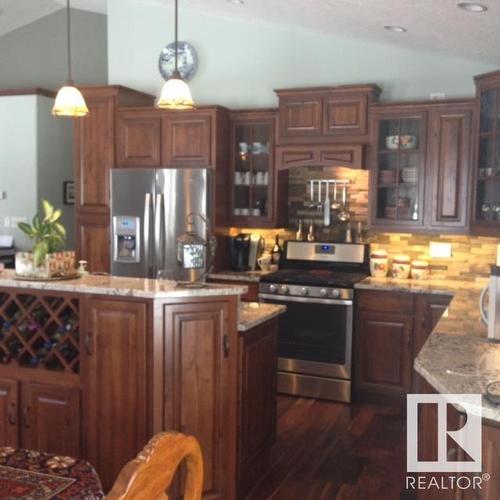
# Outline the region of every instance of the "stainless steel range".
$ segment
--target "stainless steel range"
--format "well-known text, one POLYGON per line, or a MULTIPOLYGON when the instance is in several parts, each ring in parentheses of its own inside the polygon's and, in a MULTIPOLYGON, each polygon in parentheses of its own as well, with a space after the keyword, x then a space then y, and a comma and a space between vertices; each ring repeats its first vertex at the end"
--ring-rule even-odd
POLYGON ((287 311, 281 318, 278 354, 278 392, 297 395, 347 402, 351 400, 352 349, 354 284, 368 276, 367 246, 360 244, 339 244, 290 241, 285 244, 284 256, 278 272, 269 274, 260 279, 259 292, 259 301, 287 305, 287 311))

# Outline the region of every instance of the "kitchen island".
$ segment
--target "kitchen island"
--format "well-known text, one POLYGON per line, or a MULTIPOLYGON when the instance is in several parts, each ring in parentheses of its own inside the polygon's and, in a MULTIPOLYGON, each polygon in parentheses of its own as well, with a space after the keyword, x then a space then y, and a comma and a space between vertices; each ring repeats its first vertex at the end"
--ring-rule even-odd
POLYGON ((204 493, 211 498, 236 498, 237 431, 241 400, 238 375, 242 354, 238 326, 264 327, 271 311, 254 313, 248 326, 244 314, 238 319, 239 296, 247 291, 243 286, 211 285, 198 289, 178 287, 175 283, 143 279, 102 276, 89 276, 69 281, 47 282, 18 281, 9 270, 0 274, 0 444, 86 458, 96 467, 106 491, 110 487, 122 466, 136 455, 152 435, 166 429, 182 431, 196 436, 202 447, 205 463, 204 493))

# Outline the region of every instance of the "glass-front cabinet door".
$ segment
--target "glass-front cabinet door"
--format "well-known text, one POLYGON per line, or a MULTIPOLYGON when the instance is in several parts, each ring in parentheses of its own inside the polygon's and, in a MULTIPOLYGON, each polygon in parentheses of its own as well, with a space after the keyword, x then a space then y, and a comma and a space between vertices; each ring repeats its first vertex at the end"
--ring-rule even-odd
POLYGON ((476 196, 475 217, 475 222, 480 225, 492 227, 496 232, 500 227, 500 84, 499 87, 482 90, 480 94, 480 109, 478 155, 476 196))
POLYGON ((376 136, 373 146, 371 175, 376 177, 371 181, 372 225, 392 227, 397 226, 405 227, 422 226, 424 221, 424 205, 425 153, 426 149, 425 140, 425 114, 409 114, 389 112, 375 113, 374 128, 376 136))
POLYGON ((274 152, 275 120, 274 114, 258 113, 260 114, 243 113, 232 117, 232 154, 232 173, 231 184, 229 188, 231 192, 231 222, 233 226, 256 227, 264 227, 273 223, 274 152))

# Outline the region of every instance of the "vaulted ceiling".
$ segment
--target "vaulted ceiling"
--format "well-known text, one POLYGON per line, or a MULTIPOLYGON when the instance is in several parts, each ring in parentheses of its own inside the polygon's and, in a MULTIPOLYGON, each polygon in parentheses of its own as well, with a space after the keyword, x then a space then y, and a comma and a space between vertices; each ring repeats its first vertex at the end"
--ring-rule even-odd
MULTIPOLYGON (((489 9, 482 13, 470 13, 456 7, 457 0, 244 0, 242 5, 230 0, 180 0, 180 9, 205 13, 213 16, 239 19, 255 23, 270 23, 282 28, 290 27, 328 34, 340 34, 362 39, 380 41, 421 50, 435 51, 444 54, 461 56, 491 63, 500 63, 500 0, 478 0, 489 9), (407 33, 395 33, 384 30, 385 25, 398 25, 407 28, 407 33)), ((60 9, 65 4, 65 0, 0 0, 0 35, 60 9)), ((72 0, 72 7, 105 13, 107 0, 72 0)), ((143 4, 173 6, 173 0, 123 0, 143 4)))

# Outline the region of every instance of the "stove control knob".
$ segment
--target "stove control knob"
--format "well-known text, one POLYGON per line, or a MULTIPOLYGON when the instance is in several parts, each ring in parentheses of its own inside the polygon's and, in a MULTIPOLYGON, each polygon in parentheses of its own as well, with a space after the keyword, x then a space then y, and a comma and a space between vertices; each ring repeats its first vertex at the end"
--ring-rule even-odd
POLYGON ((341 295, 340 290, 336 289, 335 289, 333 290, 332 291, 332 296, 334 299, 338 299, 340 296, 341 295))
POLYGON ((276 285, 272 284, 269 287, 269 291, 274 294, 276 294, 278 290, 278 287, 276 285))
POLYGON ((322 288, 319 293, 321 297, 327 297, 328 293, 328 290, 324 288, 322 288))
POLYGON ((303 296, 307 296, 309 294, 309 290, 305 287, 302 287, 300 291, 300 294, 303 296))
POLYGON ((288 286, 284 285, 282 287, 281 285, 280 292, 285 295, 289 294, 289 290, 288 286))

